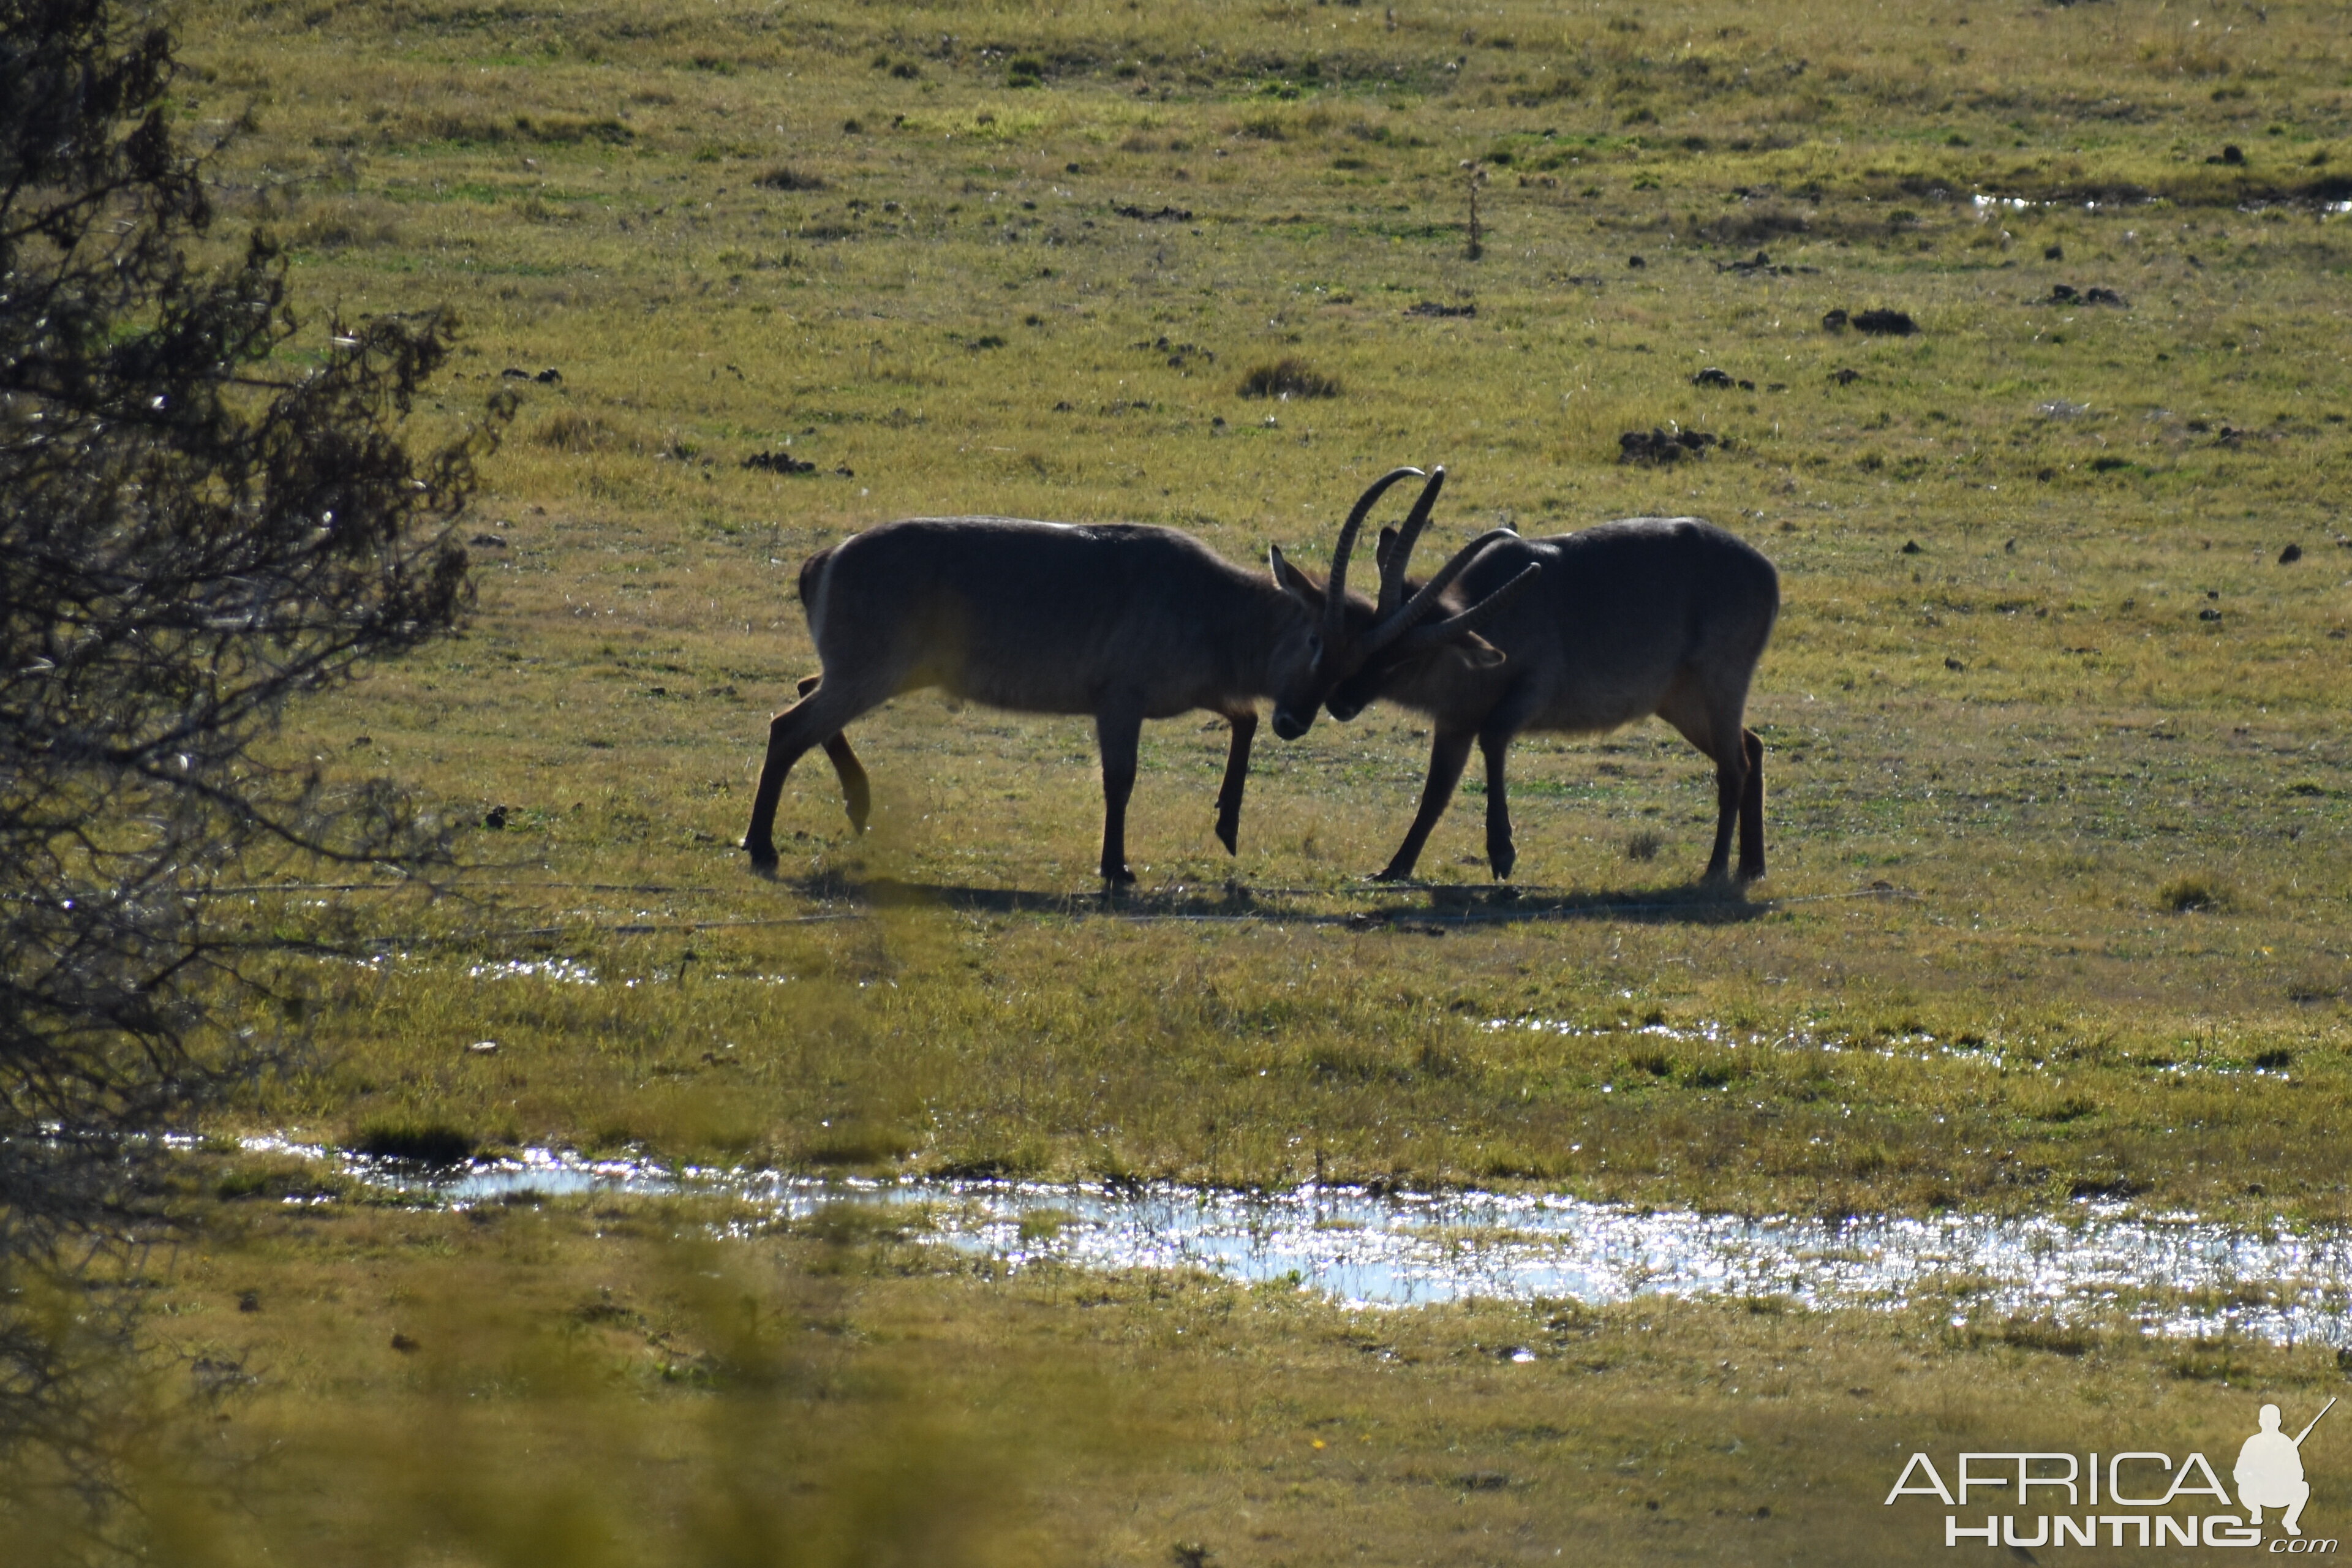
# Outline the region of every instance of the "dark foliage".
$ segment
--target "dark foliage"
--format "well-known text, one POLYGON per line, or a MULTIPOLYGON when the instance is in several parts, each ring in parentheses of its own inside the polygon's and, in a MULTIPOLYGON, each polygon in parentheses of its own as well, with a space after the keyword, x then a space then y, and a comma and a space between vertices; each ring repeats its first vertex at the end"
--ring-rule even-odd
POLYGON ((1633 464, 1671 464, 1685 458, 1701 457, 1708 448, 1724 443, 1715 434, 1695 430, 1654 429, 1647 431, 1631 431, 1621 434, 1619 462, 1633 464))
POLYGON ((1283 399, 1336 397, 1342 390, 1339 380, 1318 372, 1296 356, 1287 356, 1277 362, 1257 367, 1249 372, 1238 387, 1239 395, 1246 398, 1265 397, 1283 399))
POLYGON ((784 192, 806 192, 825 189, 827 184, 821 176, 787 166, 780 166, 755 178, 753 184, 761 187, 784 192))
POLYGON ((1845 330, 1849 325, 1864 333, 1903 336, 1913 335, 1920 330, 1915 319, 1905 312, 1889 309, 1876 309, 1850 313, 1842 308, 1826 312, 1822 319, 1823 329, 1834 331, 1845 330))
POLYGON ((362 1129, 352 1145, 357 1152, 371 1157, 405 1161, 425 1165, 447 1167, 464 1163, 473 1157, 478 1142, 471 1134, 444 1123, 399 1121, 372 1124, 362 1129))
POLYGON ((417 390, 447 354, 453 325, 445 316, 339 321, 304 332, 289 305, 284 264, 266 234, 247 236, 228 266, 207 269, 189 251, 214 228, 202 158, 176 135, 166 112, 174 44, 158 18, 111 0, 0 0, 0 1441, 56 1386, 42 1331, 23 1318, 30 1275, 67 1258, 119 1258, 162 1219, 170 1152, 155 1134, 285 1047, 285 1037, 250 1027, 257 1001, 289 1017, 299 1001, 266 969, 271 944, 205 896, 221 876, 294 860, 412 858, 431 847, 389 788, 339 789, 313 771, 265 760, 284 704, 451 628, 468 603, 467 558, 449 533, 475 487, 475 467, 509 406, 425 451, 401 435, 417 390))

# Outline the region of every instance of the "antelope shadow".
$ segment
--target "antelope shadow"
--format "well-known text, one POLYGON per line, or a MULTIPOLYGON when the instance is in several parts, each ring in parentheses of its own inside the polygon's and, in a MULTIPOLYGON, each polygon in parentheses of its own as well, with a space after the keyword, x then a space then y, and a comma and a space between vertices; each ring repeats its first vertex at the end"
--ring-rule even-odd
POLYGON ((1233 883, 1219 887, 1182 886, 1150 890, 1125 883, 1087 890, 1024 889, 923 882, 889 877, 851 878, 835 872, 785 880, 784 885, 813 900, 855 901, 877 910, 940 909, 1000 914, 1156 916, 1173 918, 1271 916, 1285 912, 1263 894, 1233 883))
POLYGON ((1740 886, 1714 879, 1635 891, 1595 892, 1478 884, 1422 884, 1380 889, 1377 904, 1350 911, 1311 907, 1334 896, 1309 890, 1253 889, 1237 883, 1152 889, 1128 886, 1085 891, 987 887, 826 873, 786 881, 794 891, 815 901, 853 901, 875 910, 940 909, 969 912, 1129 919, 1246 919, 1301 924, 1328 924, 1357 930, 1436 931, 1474 924, 1580 921, 1711 926, 1740 923, 1772 911, 1771 900, 1751 899, 1740 886))

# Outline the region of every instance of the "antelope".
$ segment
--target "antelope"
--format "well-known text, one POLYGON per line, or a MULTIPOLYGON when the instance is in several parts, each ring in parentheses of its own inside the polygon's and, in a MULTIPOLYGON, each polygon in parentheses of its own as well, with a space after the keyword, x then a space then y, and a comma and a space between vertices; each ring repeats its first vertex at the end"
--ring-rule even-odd
MULTIPOLYGON (((1431 716, 1435 738, 1419 809, 1402 843, 1376 880, 1409 879, 1430 833, 1454 795, 1475 741, 1485 755, 1486 854, 1495 879, 1508 879, 1516 859, 1506 792, 1506 754, 1513 737, 1528 729, 1578 734, 1602 733, 1655 714, 1716 763, 1719 818, 1706 878, 1725 877, 1737 818, 1741 880, 1764 876, 1762 742, 1744 725, 1744 703, 1780 607, 1778 572, 1758 550, 1698 518, 1636 518, 1608 522, 1574 533, 1528 541, 1506 529, 1482 535, 1408 601, 1407 565, 1428 513, 1417 506, 1401 531, 1383 531, 1378 547, 1381 584, 1378 603, 1350 602, 1344 628, 1327 637, 1349 670, 1326 699, 1327 710, 1343 723, 1381 697, 1431 716), (1434 647, 1389 629, 1410 605, 1436 595, 1446 609, 1532 578, 1540 567, 1540 584, 1486 616, 1483 642, 1498 658, 1465 641, 1434 647)), ((1442 467, 1429 479, 1433 493, 1444 479, 1442 467)))
MULTIPOLYGON (((842 731, 864 714, 902 692, 936 686, 957 697, 1012 711, 1091 715, 1099 748, 1106 809, 1099 870, 1106 883, 1131 883, 1123 841, 1142 721, 1206 709, 1230 723, 1229 758, 1218 799, 1217 837, 1233 853, 1260 696, 1274 699, 1274 729, 1286 741, 1305 735, 1323 700, 1348 671, 1328 657, 1344 597, 1345 553, 1381 495, 1403 479, 1427 477, 1410 466, 1389 472, 1362 493, 1342 530, 1332 600, 1276 549, 1270 552, 1271 582, 1228 563, 1198 541, 1174 530, 1141 525, 1071 525, 991 517, 920 518, 883 524, 815 553, 802 568, 798 587, 823 668, 799 686, 799 701, 773 717, 744 847, 757 869, 774 868, 773 820, 789 771, 812 746, 823 745, 835 763, 854 827, 864 829, 871 800, 866 775, 842 731)), ((1414 632, 1423 641, 1475 640, 1475 626, 1498 606, 1480 603, 1414 632)), ((1419 616, 1440 607, 1427 595, 1419 616)))

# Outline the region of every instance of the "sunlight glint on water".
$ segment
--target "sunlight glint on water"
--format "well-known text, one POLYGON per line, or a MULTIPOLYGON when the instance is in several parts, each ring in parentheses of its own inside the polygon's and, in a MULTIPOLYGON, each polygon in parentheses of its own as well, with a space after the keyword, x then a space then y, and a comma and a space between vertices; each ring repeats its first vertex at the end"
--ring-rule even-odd
POLYGON ((1131 1188, 1018 1182, 826 1180, 764 1172, 591 1160, 546 1149, 440 1173, 268 1138, 247 1141, 247 1149, 337 1162, 355 1179, 428 1201, 467 1205, 525 1194, 730 1196, 788 1220, 843 1204, 899 1211, 916 1237, 1020 1267, 1048 1260, 1092 1269, 1198 1268, 1240 1282, 1284 1282, 1360 1305, 1405 1306, 1468 1298, 1615 1302, 1641 1296, 1780 1300, 1801 1307, 1897 1307, 1951 1299, 1961 1320, 1995 1325, 2011 1317, 2129 1320, 2149 1334, 2199 1338, 2228 1332, 2278 1342, 2351 1342, 2352 1237, 2338 1232, 2237 1229, 2185 1216, 2125 1218, 2113 1205, 2081 1205, 2070 1215, 2006 1218, 1955 1214, 1929 1217, 1747 1218, 1672 1210, 1644 1212, 1557 1195, 1462 1192, 1391 1194, 1311 1185, 1262 1194, 1160 1184, 1131 1188))

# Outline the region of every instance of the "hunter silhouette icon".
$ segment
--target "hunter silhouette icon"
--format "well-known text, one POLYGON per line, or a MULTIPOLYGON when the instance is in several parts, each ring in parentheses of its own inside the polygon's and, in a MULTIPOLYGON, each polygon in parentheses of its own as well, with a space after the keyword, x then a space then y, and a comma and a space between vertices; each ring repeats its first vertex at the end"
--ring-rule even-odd
POLYGON ((2300 1433, 2291 1437, 2279 1431, 2281 1415, 2278 1405, 2265 1403, 2259 1410, 2259 1431, 2244 1442, 2233 1471, 2241 1504, 2248 1510, 2248 1524, 2260 1526, 2263 1507, 2284 1509, 2281 1523, 2289 1536, 2301 1536, 2298 1521, 2311 1492, 2304 1475, 2299 1446, 2337 1400, 2333 1397, 2300 1433))

